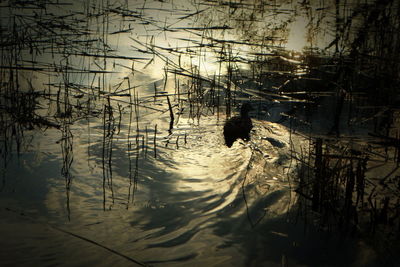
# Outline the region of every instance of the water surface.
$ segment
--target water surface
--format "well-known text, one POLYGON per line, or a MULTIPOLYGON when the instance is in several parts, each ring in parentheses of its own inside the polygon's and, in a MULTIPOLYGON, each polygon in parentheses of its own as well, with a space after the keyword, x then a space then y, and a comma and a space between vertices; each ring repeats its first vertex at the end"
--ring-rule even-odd
MULTIPOLYGON (((255 67, 249 62, 275 49, 282 50, 277 41, 255 51, 259 44, 243 37, 248 25, 239 31, 226 24, 230 17, 242 18, 253 2, 239 8, 211 2, 157 1, 83 1, 73 5, 66 5, 28 8, 33 3, 20 6, 2 6, 1 10, 12 10, 7 26, 9 32, 18 27, 27 27, 28 36, 14 32, 15 41, 21 42, 21 50, 2 57, 3 63, 9 67, 2 75, 10 75, 5 92, 40 92, 39 96, 31 101, 13 103, 5 97, 3 102, 18 110, 26 108, 24 115, 34 113, 33 117, 15 119, 10 112, 1 117, 6 129, 1 139, 2 163, 0 193, 1 265, 34 266, 121 266, 146 264, 160 266, 303 266, 346 265, 363 266, 377 263, 376 252, 361 240, 327 235, 297 217, 297 199, 292 178, 298 165, 292 156, 295 151, 307 154, 310 140, 302 133, 272 121, 280 121, 281 111, 289 109, 294 101, 290 98, 284 105, 259 93, 263 87, 273 87, 270 82, 250 81, 239 83, 231 76, 254 72, 255 67), (225 119, 237 113, 239 105, 246 100, 254 105, 252 138, 251 142, 237 141, 231 149, 225 146, 222 133, 225 119), (54 23, 45 34, 32 30, 23 18, 39 23, 47 31, 46 23, 54 23), (222 11, 227 12, 211 21, 220 21, 220 25, 205 25, 206 20, 222 11), (25 46, 18 38, 29 36, 34 47, 25 46), (25 125, 39 116, 46 119, 30 127, 25 125), (21 19, 11 24, 13 16, 21 19), (175 120, 171 124, 171 110, 175 120)), ((303 75, 307 68, 297 62, 291 75, 303 75)), ((274 14, 284 22, 289 18, 285 12, 274 14)), ((281 9, 286 10, 289 6, 282 3, 281 9)), ((316 114, 318 118, 323 121, 323 114, 316 114)), ((322 122, 318 126, 325 129, 326 125, 322 122)))

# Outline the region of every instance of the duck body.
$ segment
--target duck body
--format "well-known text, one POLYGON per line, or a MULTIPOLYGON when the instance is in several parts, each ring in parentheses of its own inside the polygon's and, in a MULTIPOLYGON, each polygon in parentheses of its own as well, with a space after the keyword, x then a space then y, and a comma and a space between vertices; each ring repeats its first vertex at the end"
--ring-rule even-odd
POLYGON ((230 148, 236 140, 240 138, 245 141, 250 140, 250 132, 253 127, 251 119, 247 113, 252 109, 250 104, 246 103, 241 106, 241 112, 240 116, 235 116, 231 118, 225 122, 223 134, 224 134, 225 144, 230 148))

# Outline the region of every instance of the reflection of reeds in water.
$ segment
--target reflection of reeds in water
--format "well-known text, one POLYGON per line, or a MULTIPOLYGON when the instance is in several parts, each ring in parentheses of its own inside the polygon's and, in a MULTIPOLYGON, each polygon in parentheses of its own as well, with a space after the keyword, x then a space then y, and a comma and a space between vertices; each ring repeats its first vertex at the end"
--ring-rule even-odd
MULTIPOLYGON (((148 127, 149 126, 145 125, 144 133, 145 134, 141 135, 140 122, 140 111, 139 107, 141 106, 139 99, 139 95, 138 91, 134 87, 131 93, 129 95, 130 99, 129 104, 129 118, 127 144, 127 151, 129 163, 128 171, 129 183, 127 201, 127 210, 129 207, 130 203, 133 203, 135 199, 135 193, 138 187, 139 173, 139 166, 140 156, 141 154, 145 160, 148 156, 149 136, 149 132, 148 127), (132 141, 132 134, 135 137, 132 141), (133 125, 135 129, 131 129, 133 125)), ((154 157, 157 158, 157 124, 155 125, 153 142, 154 150, 154 157)), ((128 83, 129 88, 131 88, 129 78, 128 83)))
MULTIPOLYGON (((287 63, 294 58, 279 47, 296 12, 282 8, 278 0, 274 9, 268 9, 262 4, 258 7, 249 2, 234 3, 206 2, 221 15, 221 10, 229 9, 226 17, 217 18, 221 26, 213 26, 209 20, 207 26, 174 28, 170 25, 159 25, 157 20, 145 14, 145 10, 129 10, 127 2, 123 4, 102 1, 98 6, 86 4, 83 13, 55 14, 49 9, 69 3, 43 0, 38 4, 34 1, 12 2, 1 6, 2 14, 12 14, 7 23, 2 24, 1 38, 0 75, 2 83, 0 89, 0 130, 3 141, 1 156, 4 163, 3 176, 7 165, 7 156, 16 145, 17 154, 24 148, 24 131, 36 128, 45 129, 50 128, 61 129, 63 138, 61 144, 63 159, 62 175, 65 179, 68 215, 70 219, 69 199, 72 182, 71 168, 73 160, 73 135, 68 125, 77 117, 103 117, 102 151, 103 209, 112 208, 115 198, 113 186, 113 162, 114 136, 120 134, 123 104, 129 105, 130 113, 127 146, 129 173, 128 205, 134 201, 138 183, 141 147, 145 158, 149 156, 150 130, 145 125, 145 134, 140 137, 139 120, 139 107, 162 112, 153 106, 145 106, 127 78, 128 88, 122 89, 122 81, 116 88, 110 85, 111 76, 118 63, 135 74, 137 69, 123 66, 120 61, 139 62, 145 58, 117 54, 109 44, 110 36, 119 36, 132 30, 123 26, 110 32, 110 20, 115 18, 130 23, 137 21, 144 25, 150 25, 162 32, 175 31, 189 32, 199 40, 181 39, 189 42, 188 47, 179 48, 163 47, 156 44, 155 34, 146 41, 136 38, 131 38, 133 48, 138 52, 151 56, 143 70, 159 59, 165 63, 163 90, 154 83, 154 104, 167 100, 170 119, 168 138, 174 137, 174 126, 185 108, 190 119, 199 123, 201 116, 209 110, 219 118, 221 114, 229 118, 239 98, 266 101, 296 102, 313 100, 315 95, 334 92, 338 95, 332 131, 339 135, 339 124, 345 99, 353 100, 355 91, 369 94, 372 103, 386 104, 396 102, 390 95, 398 94, 399 52, 399 4, 392 1, 376 1, 357 7, 345 4, 334 6, 336 13, 325 6, 318 10, 320 19, 314 21, 312 14, 306 13, 310 18, 308 39, 312 40, 323 24, 324 16, 334 18, 334 40, 329 46, 335 49, 333 57, 315 55, 313 45, 297 60, 301 63, 287 63), (218 72, 208 75, 204 74, 201 64, 197 65, 192 62, 184 67, 182 57, 199 58, 211 51, 218 61, 218 72), (268 27, 257 32, 251 30, 253 24, 263 22, 269 12, 285 12, 289 18, 280 25, 268 27), (56 112, 47 116, 35 114, 42 99, 56 104, 56 112), (49 91, 44 93, 41 85, 36 88, 32 76, 47 74, 49 91), (175 77, 175 98, 165 94, 169 73, 175 77), (213 33, 229 31, 233 26, 240 40, 228 40, 213 33), (246 63, 250 71, 242 71, 236 63, 246 63), (117 100, 116 97, 130 96, 129 103, 117 100), (296 70, 307 69, 306 76, 296 75, 296 70), (34 15, 29 15, 32 8, 41 10, 34 15), (297 81, 307 81, 306 86, 298 86, 297 81), (177 105, 179 114, 175 119, 174 110, 177 105), (245 53, 242 47, 248 48, 253 52, 245 53), (114 116, 117 109, 119 113, 119 121, 114 116), (24 11, 27 15, 21 15, 16 11, 24 11), (334 66, 326 71, 325 66, 334 66), (105 105, 96 106, 99 101, 105 105), (107 206, 110 197, 112 202, 107 206)), ((361 214, 358 209, 368 205, 370 224, 373 229, 382 224, 399 223, 398 195, 376 198, 376 190, 366 191, 369 180, 365 178, 369 153, 354 154, 347 149, 334 149, 319 139, 315 143, 314 152, 297 159, 301 162, 297 179, 298 193, 302 196, 304 212, 319 212, 323 224, 334 222, 348 228, 359 226, 361 214)), ((387 133, 382 137, 385 147, 393 147, 400 163, 399 136, 391 137, 387 133)), ((153 156, 157 158, 157 135, 164 131, 161 124, 154 124, 153 156)), ((306 10, 314 10, 308 1, 299 4, 306 10)), ((187 13, 187 18, 199 15, 204 11, 187 13)), ((180 135, 176 135, 176 148, 179 148, 180 135)), ((185 131, 184 140, 186 145, 188 135, 185 131)), ((293 114, 289 114, 292 123, 293 114)))
POLYGON ((393 234, 399 230, 391 227, 400 224, 399 215, 400 211, 396 200, 399 196, 395 189, 388 195, 388 189, 395 186, 396 181, 386 181, 382 178, 379 184, 373 181, 373 177, 368 177, 368 171, 374 168, 368 166, 377 159, 371 159, 377 154, 373 151, 368 149, 363 151, 353 149, 349 146, 338 146, 331 142, 325 142, 320 138, 316 138, 314 146, 314 151, 307 155, 296 156, 300 163, 296 182, 297 186, 296 192, 300 195, 300 207, 305 219, 311 215, 310 209, 318 215, 320 227, 333 231, 339 230, 353 234, 359 231, 365 233, 370 232, 374 233, 378 227, 385 232, 393 234))
POLYGON ((170 100, 168 94, 167 96, 167 100, 170 116, 170 122, 168 131, 171 136, 172 132, 172 131, 174 123, 174 114, 170 100))
POLYGON ((70 199, 70 194, 72 183, 73 177, 71 173, 71 169, 74 157, 73 154, 73 135, 70 129, 69 122, 64 121, 62 132, 62 138, 60 143, 62 155, 63 163, 61 170, 61 173, 65 180, 66 203, 67 214, 68 216, 68 220, 71 220, 70 199))
POLYGON ((154 157, 157 158, 157 141, 156 143, 157 139, 157 124, 155 125, 154 134, 153 144, 154 146, 154 157))
MULTIPOLYGON (((140 132, 139 125, 139 101, 137 92, 134 89, 133 94, 133 99, 130 93, 130 105, 129 103, 130 111, 129 117, 128 136, 128 140, 127 138, 128 146, 129 172, 129 185, 128 192, 127 209, 129 208, 129 204, 134 201, 135 197, 135 192, 137 188, 139 169, 139 154, 140 150, 139 133, 140 132), (131 131, 131 126, 133 122, 133 115, 135 115, 136 125, 135 145, 135 149, 133 150, 132 146, 132 142, 130 141, 131 131), (132 175, 132 151, 134 151, 135 159, 134 171, 133 172, 133 178, 132 175)), ((147 127, 146 130, 147 132, 147 127)))
POLYGON ((115 123, 115 119, 113 113, 113 109, 110 102, 110 97, 108 97, 107 102, 104 106, 103 111, 103 130, 102 153, 102 162, 103 184, 103 209, 106 210, 107 196, 107 186, 110 191, 111 195, 111 203, 108 209, 111 209, 115 199, 114 198, 112 163, 113 139, 116 128, 115 123))

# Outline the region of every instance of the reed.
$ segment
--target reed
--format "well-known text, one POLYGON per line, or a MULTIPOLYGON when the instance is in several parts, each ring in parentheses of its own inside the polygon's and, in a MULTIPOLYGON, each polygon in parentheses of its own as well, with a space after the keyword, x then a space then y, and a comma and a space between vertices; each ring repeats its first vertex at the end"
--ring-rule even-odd
MULTIPOLYGON (((2 142, 1 156, 4 168, 14 150, 19 154, 29 142, 25 133, 34 130, 56 130, 62 133, 61 149, 63 157, 61 172, 65 180, 68 219, 71 213, 69 204, 73 178, 70 170, 73 166, 73 134, 70 126, 84 117, 91 129, 90 118, 102 119, 101 157, 103 200, 103 210, 112 209, 117 197, 113 182, 114 154, 116 147, 116 136, 126 134, 126 147, 129 161, 128 172, 129 183, 127 206, 134 201, 139 179, 141 164, 140 152, 147 158, 151 139, 148 128, 154 126, 153 147, 154 158, 159 158, 157 141, 168 131, 167 144, 176 136, 175 145, 178 150, 182 139, 177 132, 180 116, 187 116, 199 126, 202 116, 216 113, 217 120, 230 117, 233 109, 241 100, 250 100, 259 107, 257 117, 265 120, 270 118, 262 113, 270 107, 293 107, 278 120, 292 131, 310 132, 311 145, 308 153, 304 152, 290 154, 299 167, 292 183, 300 197, 299 206, 306 220, 311 221, 308 217, 317 214, 322 227, 333 229, 338 226, 348 233, 367 226, 374 231, 399 225, 399 193, 394 185, 399 180, 394 171, 379 177, 378 184, 367 175, 371 165, 383 159, 387 163, 400 163, 399 133, 393 130, 394 120, 398 114, 399 54, 400 4, 394 0, 374 1, 361 4, 336 1, 331 8, 324 2, 316 9, 309 0, 298 3, 292 8, 286 8, 284 1, 276 1, 272 8, 259 1, 197 1, 197 11, 180 10, 183 14, 178 20, 197 20, 198 25, 183 27, 156 20, 144 2, 142 8, 129 8, 128 3, 101 1, 94 3, 84 2, 82 10, 65 12, 68 1, 5 1, 0 8, 1 14, 10 14, 4 21, 0 35, 0 131, 2 142), (284 50, 291 22, 295 20, 298 10, 303 10, 307 20, 307 44, 301 53, 284 50), (366 140, 369 146, 358 152, 351 148, 358 142, 339 139, 345 120, 348 127, 373 121, 376 129, 368 135, 374 140, 366 140), (330 130, 321 136, 314 132, 311 118, 324 96, 331 96, 334 100, 330 130), (163 65, 163 88, 155 82, 148 96, 139 95, 140 86, 135 81, 136 75, 160 60, 163 65), (136 55, 121 54, 113 41, 133 31, 138 25, 146 29, 146 38, 129 36, 130 48, 136 55), (190 33, 191 38, 179 37, 182 47, 165 47, 156 42, 158 35, 178 32, 190 33), (162 115, 169 111, 169 127, 150 122, 146 124, 143 118, 150 112, 162 115), (201 64, 208 53, 216 60, 216 70, 211 73, 201 64), (331 42, 324 47, 317 48, 318 37, 323 31, 331 35, 331 42), (44 100, 55 106, 55 111, 49 110, 47 115, 39 114, 40 105, 44 100), (175 93, 168 94, 167 84, 173 74, 175 93), (125 111, 129 113, 128 133, 123 132, 125 111), (282 16, 282 21, 267 22, 266 18, 282 16), (120 25, 114 28, 114 20, 121 21, 120 25), (120 74, 125 75, 120 81, 114 78, 120 74), (370 105, 372 112, 363 113, 370 105), (130 74, 121 74, 120 67, 130 74), (381 188, 389 188, 390 195, 381 188), (231 40, 225 36, 238 36, 231 40), (40 79, 48 83, 37 84, 40 79), (348 102, 351 110, 346 112, 348 102), (179 115, 175 117, 177 106, 179 115)), ((184 145, 188 143, 190 132, 184 132, 184 145)), ((172 12, 163 8, 155 8, 156 12, 172 12)))
POLYGON ((310 221, 309 217, 314 217, 317 213, 318 224, 322 229, 326 229, 330 232, 339 231, 346 234, 367 233, 371 230, 373 234, 378 229, 386 234, 391 235, 398 231, 391 226, 400 223, 398 216, 398 207, 392 200, 400 196, 393 191, 388 196, 387 188, 393 188, 393 182, 381 177, 379 185, 374 182, 375 177, 371 177, 368 173, 378 159, 367 148, 361 151, 352 149, 353 144, 339 145, 331 140, 325 140, 317 138, 314 144, 314 153, 311 149, 309 156, 297 158, 299 165, 295 181, 296 187, 295 191, 300 195, 299 203, 305 220, 310 221), (313 216, 308 210, 309 208, 314 212, 313 216))

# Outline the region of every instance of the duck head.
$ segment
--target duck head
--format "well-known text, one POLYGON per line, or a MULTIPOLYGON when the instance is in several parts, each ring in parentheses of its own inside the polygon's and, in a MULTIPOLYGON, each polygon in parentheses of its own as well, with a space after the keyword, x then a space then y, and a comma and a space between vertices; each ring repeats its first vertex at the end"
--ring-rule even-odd
POLYGON ((247 117, 249 112, 249 111, 253 110, 253 108, 250 103, 247 102, 242 104, 240 113, 242 117, 247 117))

